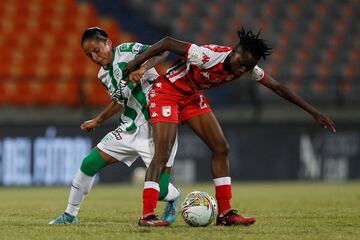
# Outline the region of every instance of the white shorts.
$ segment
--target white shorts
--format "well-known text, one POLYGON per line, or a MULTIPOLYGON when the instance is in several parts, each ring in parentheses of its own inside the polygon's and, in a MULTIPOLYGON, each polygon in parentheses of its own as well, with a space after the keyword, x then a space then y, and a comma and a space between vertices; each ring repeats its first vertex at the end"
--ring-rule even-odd
MULTIPOLYGON (((154 153, 154 143, 152 133, 152 127, 146 123, 139 126, 136 131, 130 133, 122 130, 118 128, 110 132, 98 143, 97 147, 102 151, 116 159, 121 162, 123 162, 130 167, 134 161, 140 156, 147 168, 152 160, 154 153)), ((177 136, 169 159, 165 167, 172 167, 178 146, 177 136)))

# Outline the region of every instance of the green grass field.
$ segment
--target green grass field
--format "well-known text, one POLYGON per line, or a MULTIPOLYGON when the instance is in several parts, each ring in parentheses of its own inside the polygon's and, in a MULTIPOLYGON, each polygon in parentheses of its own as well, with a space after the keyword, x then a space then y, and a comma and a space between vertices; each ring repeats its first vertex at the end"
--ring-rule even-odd
MULTIPOLYGON (((130 239, 277 239, 360 239, 360 181, 350 183, 242 183, 233 185, 233 196, 232 205, 246 215, 253 215, 257 217, 257 223, 250 227, 218 227, 213 225, 202 228, 193 228, 186 225, 180 216, 170 228, 141 228, 137 226, 137 221, 141 213, 142 201, 141 197, 142 191, 141 186, 119 185, 97 185, 87 197, 80 211, 80 225, 50 226, 46 223, 61 214, 66 206, 69 189, 64 187, 8 188, 0 188, 0 239, 115 239, 119 240, 130 239)), ((186 193, 195 190, 203 190, 213 194, 213 187, 210 183, 205 185, 182 186, 183 197, 186 193)), ((160 214, 164 205, 161 203, 157 209, 160 214)))

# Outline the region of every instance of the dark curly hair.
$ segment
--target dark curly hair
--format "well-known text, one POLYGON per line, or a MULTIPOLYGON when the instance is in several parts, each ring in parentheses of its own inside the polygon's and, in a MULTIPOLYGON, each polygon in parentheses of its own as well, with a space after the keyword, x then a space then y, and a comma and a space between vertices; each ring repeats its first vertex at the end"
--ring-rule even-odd
POLYGON ((238 32, 239 42, 237 46, 235 47, 241 47, 244 51, 248 51, 249 52, 258 59, 262 58, 265 60, 267 55, 268 56, 272 53, 271 49, 263 39, 259 38, 260 32, 260 31, 256 34, 255 34, 250 30, 246 30, 243 26, 238 32))

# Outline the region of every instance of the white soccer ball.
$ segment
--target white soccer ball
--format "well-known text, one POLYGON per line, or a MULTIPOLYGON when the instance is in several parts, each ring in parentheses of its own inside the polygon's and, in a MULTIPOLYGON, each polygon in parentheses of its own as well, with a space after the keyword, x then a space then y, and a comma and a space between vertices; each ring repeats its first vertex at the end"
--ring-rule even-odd
POLYGON ((207 226, 213 222, 217 214, 217 204, 214 198, 206 192, 195 191, 188 194, 185 198, 184 202, 182 203, 181 210, 182 216, 185 222, 191 226, 195 227, 202 226, 207 226))

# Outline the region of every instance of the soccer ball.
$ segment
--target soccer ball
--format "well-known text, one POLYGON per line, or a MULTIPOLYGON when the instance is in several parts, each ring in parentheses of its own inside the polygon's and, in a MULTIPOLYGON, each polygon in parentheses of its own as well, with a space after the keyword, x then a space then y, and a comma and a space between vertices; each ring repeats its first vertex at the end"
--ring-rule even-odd
POLYGON ((191 226, 195 227, 202 226, 206 226, 210 224, 214 221, 215 217, 217 214, 217 204, 214 198, 206 192, 195 191, 188 194, 185 198, 184 202, 182 203, 181 210, 182 216, 185 222, 191 226))

